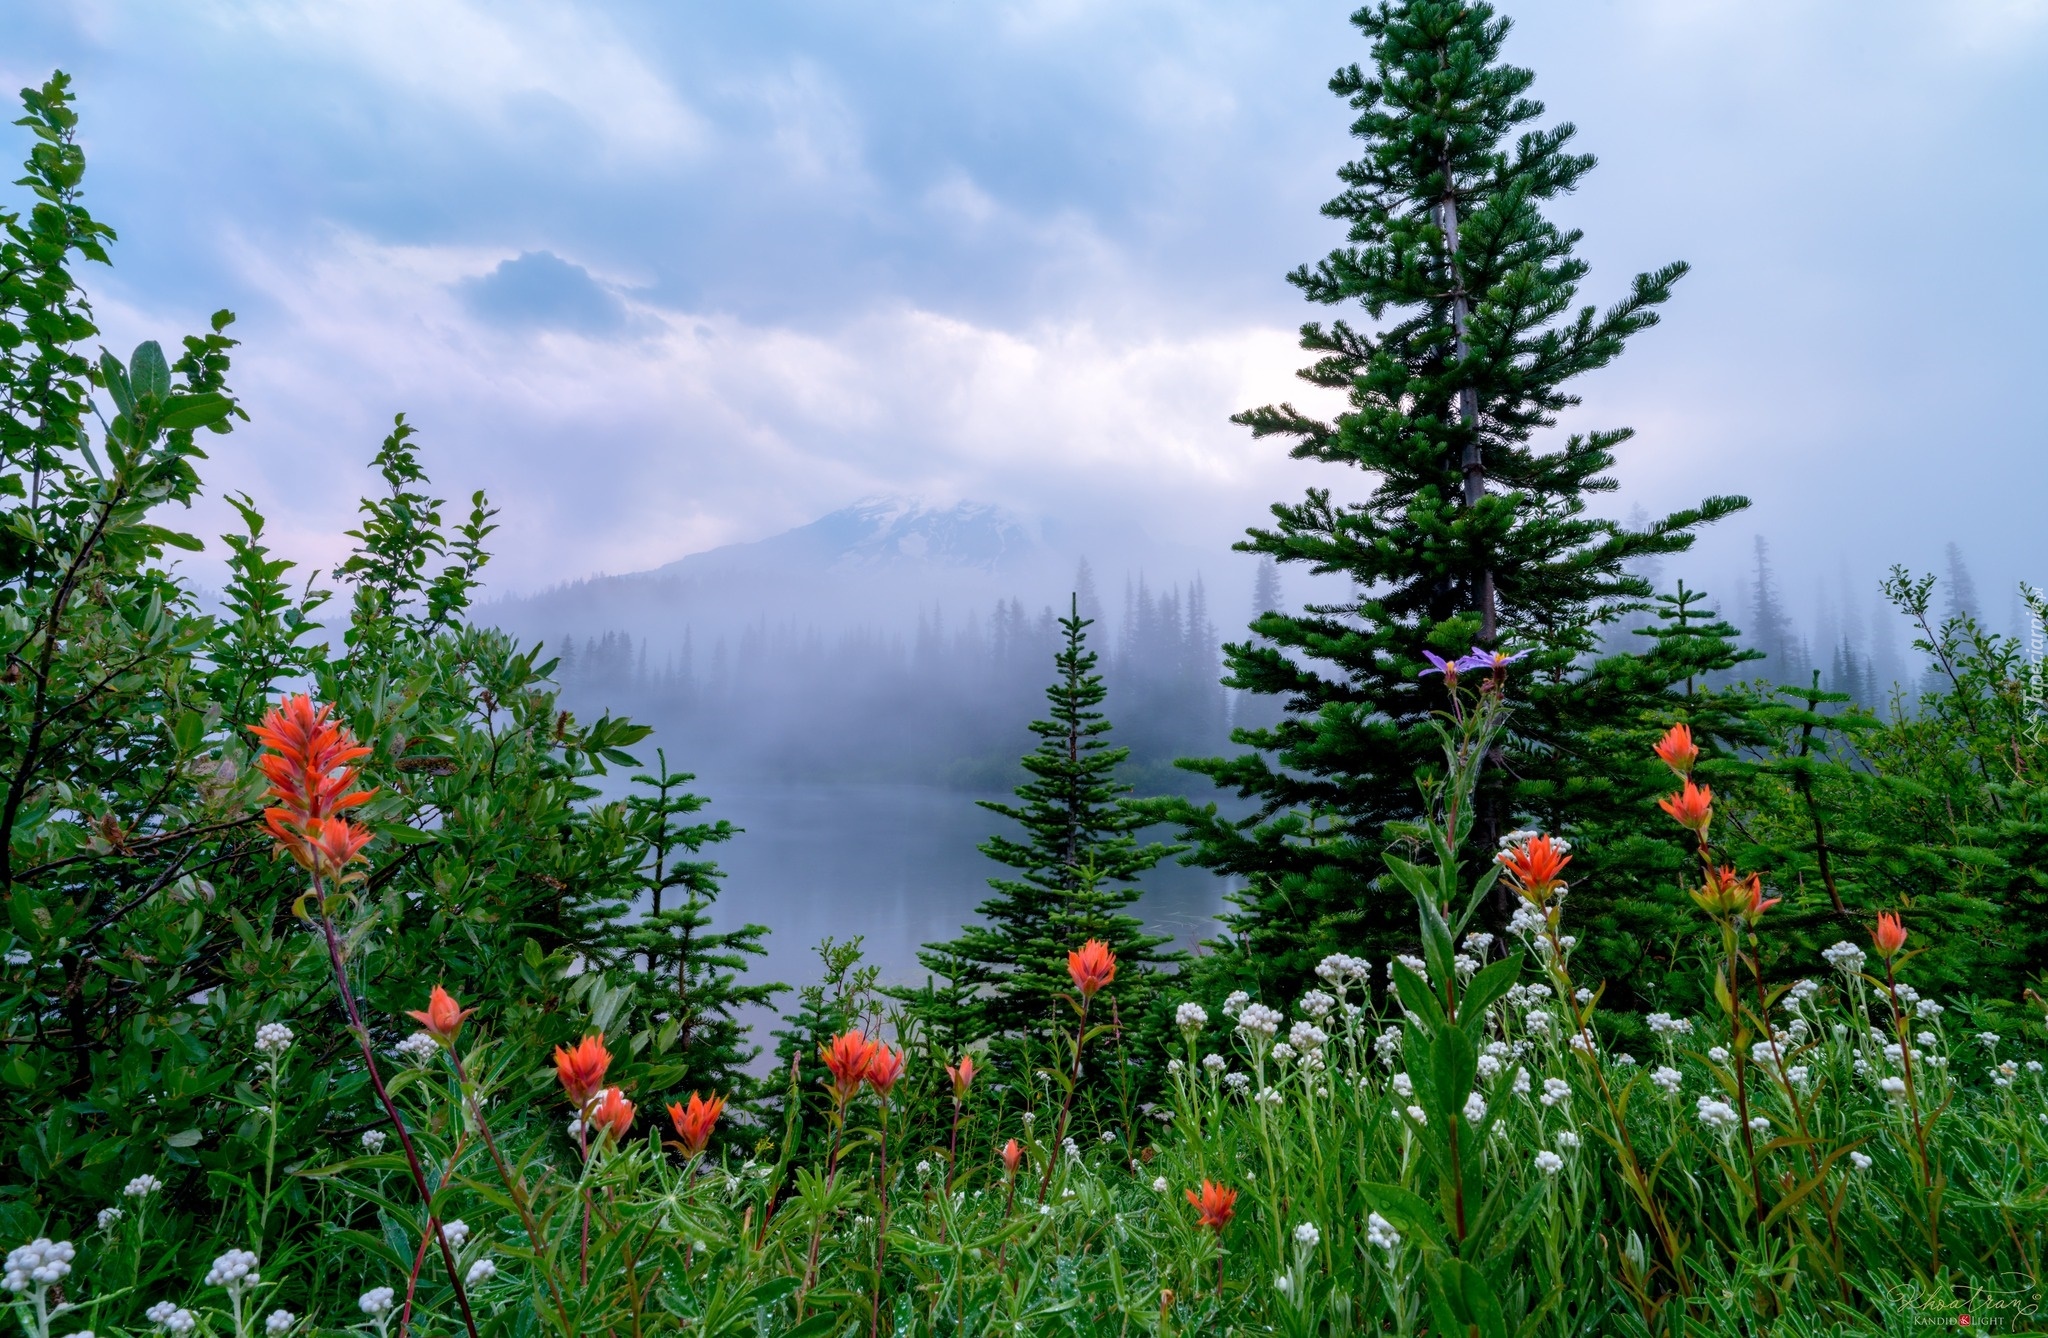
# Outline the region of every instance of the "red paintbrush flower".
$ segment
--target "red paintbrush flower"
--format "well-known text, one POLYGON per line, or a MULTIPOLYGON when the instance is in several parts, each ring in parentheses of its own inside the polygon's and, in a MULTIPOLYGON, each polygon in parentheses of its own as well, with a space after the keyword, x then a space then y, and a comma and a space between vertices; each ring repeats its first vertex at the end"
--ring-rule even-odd
POLYGON ((1908 934, 1896 913, 1885 912, 1879 914, 1873 936, 1873 941, 1880 955, 1888 959, 1900 951, 1906 942, 1908 934))
POLYGON ((1014 1177, 1022 1161, 1022 1150, 1016 1138, 1010 1138, 1000 1153, 1006 1176, 1014 1177))
POLYGON ((1089 939, 1078 949, 1068 953, 1068 968, 1071 979, 1084 999, 1090 999, 1114 980, 1117 964, 1114 955, 1105 943, 1098 939, 1089 939))
POLYGON ((635 1106, 616 1088, 607 1088, 588 1116, 588 1124, 593 1131, 610 1134, 614 1140, 621 1140, 626 1136, 636 1112, 635 1106))
POLYGON ((332 706, 316 706, 303 694, 287 696, 250 730, 264 746, 257 763, 268 780, 272 806, 265 810, 265 823, 281 850, 317 876, 341 878, 371 839, 367 830, 339 816, 347 810, 367 802, 376 792, 354 789, 357 770, 349 764, 372 751, 360 745, 345 726, 332 720, 332 706))
POLYGON ((1674 773, 1683 778, 1690 773, 1698 759, 1699 751, 1693 740, 1689 726, 1681 721, 1673 725, 1654 747, 1654 752, 1674 773))
POLYGON ((463 1022, 475 1009, 462 1009, 456 1000, 438 983, 431 991, 427 1008, 423 1010, 409 1010, 408 1015, 421 1023, 426 1031, 445 1044, 453 1044, 463 1022))
POLYGON ((866 1081, 885 1102, 893 1086, 904 1070, 905 1056, 901 1050, 892 1050, 886 1043, 876 1042, 864 1076, 866 1081))
POLYGON ((1691 893, 1692 899, 1708 914, 1719 917, 1745 910, 1751 902, 1749 886, 1731 865, 1708 869, 1705 882, 1701 888, 1691 893))
POLYGON ((681 1103, 671 1103, 667 1109, 685 1151, 692 1156, 702 1153, 725 1104, 724 1098, 714 1094, 708 1101, 692 1092, 687 1108, 681 1103))
POLYGON ((1550 893, 1560 885, 1562 870, 1573 858, 1547 834, 1540 834, 1498 854, 1496 858, 1513 880, 1519 892, 1527 899, 1540 905, 1550 893))
POLYGON ((1220 1234, 1227 1226, 1233 1215, 1237 1191, 1205 1179, 1202 1183, 1199 1196, 1195 1190, 1185 1190, 1186 1199, 1198 1210, 1200 1224, 1220 1234))
POLYGON ((819 1056, 831 1075, 831 1084, 835 1097, 842 1106, 856 1095, 866 1077, 878 1043, 870 1040, 859 1029, 849 1029, 820 1049, 819 1056))
POLYGON ((1658 806, 1683 827, 1704 835, 1711 820, 1712 793, 1710 787, 1698 786, 1688 777, 1680 794, 1659 799, 1658 806))
POLYGON ((978 1072, 972 1054, 964 1054, 956 1065, 946 1065, 946 1071, 950 1081, 956 1103, 963 1102, 978 1072))
POLYGON ((1743 912, 1752 925, 1767 911, 1781 902, 1782 898, 1764 898, 1759 874, 1751 874, 1745 885, 1746 901, 1743 912))
POLYGON ((554 1061, 559 1079, 570 1101, 579 1111, 583 1110, 598 1093, 603 1084, 611 1057, 604 1045, 601 1034, 586 1035, 574 1048, 556 1047, 554 1061))

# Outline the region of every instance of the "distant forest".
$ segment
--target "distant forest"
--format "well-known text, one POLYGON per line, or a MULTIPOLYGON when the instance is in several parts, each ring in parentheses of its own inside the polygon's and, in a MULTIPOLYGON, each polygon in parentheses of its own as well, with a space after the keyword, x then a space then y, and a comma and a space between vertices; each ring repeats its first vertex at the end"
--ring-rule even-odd
MULTIPOLYGON (((866 627, 834 632, 764 618, 734 635, 699 640, 686 629, 679 649, 651 651, 648 637, 625 627, 599 636, 550 638, 565 701, 580 712, 610 709, 654 726, 672 755, 723 778, 928 783, 979 792, 1007 789, 1022 777, 1016 759, 1032 744, 1024 725, 1041 713, 1057 637, 1056 610, 1010 597, 985 613, 950 619, 938 609, 921 611, 912 632, 866 627)), ((1210 794, 1207 784, 1172 766, 1175 758, 1227 751, 1230 728, 1276 716, 1279 704, 1223 687, 1220 645, 1259 612, 1282 606, 1280 576, 1269 558, 1258 569, 1251 606, 1219 623, 1200 577, 1156 589, 1143 575, 1126 581, 1119 608, 1110 612, 1084 559, 1074 589, 1106 678, 1114 740, 1133 752, 1124 774, 1143 793, 1210 794)), ((1763 656, 1725 677, 1804 685, 1818 669, 1822 685, 1874 710, 1888 707, 1894 684, 1918 691, 1910 629, 1873 578, 1816 583, 1807 619, 1795 616, 1761 535, 1738 585, 1707 591, 1708 603, 1742 630, 1741 643, 1763 656)), ((1985 617, 1961 551, 1950 543, 1941 585, 1946 613, 1985 617)), ((1655 620, 1644 611, 1617 620, 1603 642, 1607 654, 1644 649, 1634 630, 1655 620)), ((1661 591, 1672 584, 1660 563, 1639 569, 1661 591)))
MULTIPOLYGON (((852 780, 936 784, 980 792, 1007 789, 1022 778, 1018 758, 1034 744, 1025 725, 1043 713, 1063 609, 1030 607, 1015 597, 997 601, 990 613, 950 620, 939 610, 922 610, 911 633, 862 627, 835 633, 765 620, 705 645, 686 629, 678 650, 650 652, 647 639, 630 630, 551 641, 566 701, 581 712, 604 707, 654 726, 665 747, 696 769, 752 779, 852 780)), ((1109 614, 1085 559, 1076 574, 1073 591, 1106 680, 1113 741, 1133 751, 1123 776, 1146 792, 1187 789, 1193 779, 1171 765, 1176 758, 1227 747, 1233 695, 1221 685, 1220 633, 1201 578, 1156 589, 1143 575, 1127 581, 1117 613, 1109 614)), ((1280 587, 1269 562, 1259 575, 1257 599, 1277 604, 1280 587)), ((1247 608, 1228 622, 1238 628, 1257 610, 1247 608)))

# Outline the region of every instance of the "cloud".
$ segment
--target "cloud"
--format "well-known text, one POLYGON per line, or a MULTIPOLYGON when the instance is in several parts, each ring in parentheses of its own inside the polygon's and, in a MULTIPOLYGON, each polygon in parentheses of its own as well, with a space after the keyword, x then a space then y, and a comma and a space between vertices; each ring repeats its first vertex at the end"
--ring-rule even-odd
POLYGON ((469 310, 482 319, 504 325, 554 328, 594 335, 614 334, 625 324, 625 309, 617 297, 591 277, 587 270, 548 251, 526 252, 500 263, 486 275, 459 280, 456 287, 469 310))
POLYGON ((258 36, 296 59, 348 67, 387 88, 511 135, 533 116, 566 111, 593 131, 599 151, 635 159, 700 151, 710 137, 707 123, 598 11, 587 5, 528 3, 500 0, 484 5, 451 0, 218 0, 209 16, 232 36, 258 36))
POLYGON ((1272 497, 1298 492, 1301 478, 1278 445, 1253 443, 1227 416, 1248 404, 1299 393, 1293 332, 1266 324, 1149 332, 1099 326, 1083 317, 1009 330, 902 303, 881 304, 827 327, 755 323, 721 312, 666 309, 601 285, 581 267, 545 251, 507 260, 476 248, 391 246, 338 230, 298 254, 240 243, 244 283, 262 292, 233 379, 256 420, 214 448, 213 489, 248 488, 273 516, 283 547, 314 565, 337 559, 374 442, 400 409, 419 427, 437 489, 452 497, 486 486, 503 512, 494 576, 500 589, 530 588, 597 570, 639 570, 715 544, 770 534, 870 494, 988 499, 1059 520, 1139 522, 1163 539, 1222 551, 1272 497))

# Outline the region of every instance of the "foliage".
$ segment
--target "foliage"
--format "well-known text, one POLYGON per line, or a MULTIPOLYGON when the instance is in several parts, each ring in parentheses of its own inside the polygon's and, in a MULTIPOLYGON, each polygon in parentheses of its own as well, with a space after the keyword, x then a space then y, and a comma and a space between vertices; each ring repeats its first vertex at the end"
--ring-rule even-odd
POLYGON ((1572 307, 1588 267, 1576 254, 1580 233, 1559 228, 1544 211, 1581 181, 1594 159, 1568 151, 1572 126, 1537 127, 1544 108, 1526 95, 1534 76, 1499 59, 1510 24, 1482 2, 1403 0, 1360 9, 1352 19, 1372 45, 1369 66, 1340 69, 1329 86, 1352 106, 1362 155, 1339 171, 1344 189, 1323 211, 1348 225, 1346 244, 1288 278, 1312 303, 1360 303, 1374 328, 1338 321, 1303 326, 1307 383, 1346 396, 1346 408, 1327 422, 1284 403, 1239 414, 1256 437, 1288 437, 1293 457, 1362 470, 1371 491, 1354 503, 1314 487, 1301 502, 1273 506, 1274 526, 1251 531, 1239 549, 1348 580, 1344 599, 1257 617, 1252 639, 1225 647, 1231 685, 1288 703, 1279 723, 1238 730, 1239 755, 1183 763, 1257 806, 1242 820, 1188 804, 1178 812, 1202 865, 1245 879, 1231 970, 1255 969, 1268 988, 1299 989, 1317 958, 1338 946, 1390 949, 1409 935, 1400 898, 1379 877, 1385 826, 1417 815, 1416 774, 1433 763, 1425 657, 1505 644, 1532 654, 1531 710, 1515 719, 1481 807, 1488 842, 1510 829, 1515 811, 1610 812, 1641 767, 1626 732, 1655 729, 1666 689, 1699 667, 1652 657, 1614 668, 1589 668, 1600 628, 1651 592, 1624 564, 1688 548, 1696 528, 1747 504, 1722 496, 1635 530, 1589 513, 1589 501, 1616 486, 1609 472, 1628 429, 1574 433, 1555 449, 1538 450, 1537 436, 1577 401, 1570 385, 1614 360, 1631 338, 1653 325, 1684 264, 1640 274, 1612 308, 1572 307), (1529 777, 1536 791, 1506 794, 1509 777, 1529 777))
MULTIPOLYGON (((1035 1035, 1062 1012, 1059 1001, 1067 987, 1066 952, 1082 939, 1102 939, 1115 952, 1124 972, 1123 1008, 1139 1013, 1149 1000, 1148 975, 1180 959, 1157 951, 1168 938, 1149 934, 1128 909, 1138 896, 1137 877, 1178 850, 1159 843, 1139 844, 1136 833, 1156 820, 1151 807, 1131 799, 1116 774, 1129 752, 1108 742, 1111 724, 1100 709, 1106 694, 1076 598, 1060 624, 1065 642, 1054 658, 1059 677, 1047 688, 1048 718, 1030 723, 1040 744, 1021 761, 1030 778, 1016 789, 1018 804, 979 800, 982 806, 1020 825, 1025 839, 994 835, 979 849, 1020 876, 989 880, 997 895, 977 907, 982 923, 968 925, 954 940, 927 945, 919 959, 948 984, 925 991, 926 1011, 952 1044, 1035 1035)), ((1014 1062, 1016 1046, 1000 1046, 1014 1062)))

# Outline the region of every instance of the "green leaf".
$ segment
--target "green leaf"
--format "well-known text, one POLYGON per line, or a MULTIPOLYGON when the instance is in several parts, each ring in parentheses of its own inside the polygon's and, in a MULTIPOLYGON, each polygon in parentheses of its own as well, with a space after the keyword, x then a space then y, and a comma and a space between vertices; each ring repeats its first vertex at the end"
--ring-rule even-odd
POLYGON ((433 845, 439 838, 436 832, 423 831, 401 823, 374 826, 375 834, 380 838, 387 839, 396 845, 411 846, 433 845))
POLYGON ((116 357, 109 351, 103 350, 99 370, 109 396, 113 401, 120 417, 125 417, 133 412, 134 400, 127 372, 116 357))
POLYGON ((1475 1027, 1483 1027, 1485 1011, 1512 987, 1518 977, 1523 958, 1519 952, 1484 967, 1470 982, 1459 1008, 1459 1023, 1470 1034, 1475 1027))
POLYGON ((189 1148, 196 1145, 202 1140, 203 1134, 201 1130, 196 1128, 190 1128, 171 1134, 164 1139, 166 1146, 174 1148, 189 1148))
POLYGON ((139 344, 132 355, 129 364, 129 376, 136 396, 153 396, 160 400, 168 397, 171 389, 171 373, 161 347, 156 341, 150 340, 139 344))
POLYGON ((1392 977, 1401 1002, 1415 1019, 1432 1032, 1443 1030, 1447 1022, 1442 1006, 1424 980, 1404 963, 1396 962, 1391 965, 1392 977))
POLYGON ((175 430, 210 426, 227 418, 235 409, 234 401, 216 392, 204 392, 199 394, 181 395, 172 398, 160 420, 165 429, 175 430))

